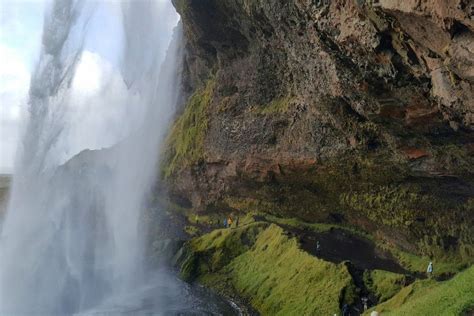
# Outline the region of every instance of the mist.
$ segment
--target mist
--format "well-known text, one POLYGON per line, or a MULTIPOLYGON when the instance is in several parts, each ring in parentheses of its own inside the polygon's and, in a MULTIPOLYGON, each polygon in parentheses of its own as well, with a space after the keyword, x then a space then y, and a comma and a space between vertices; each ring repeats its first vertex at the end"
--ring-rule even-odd
POLYGON ((116 4, 66 0, 57 0, 48 5, 45 16, 40 57, 32 76, 28 99, 28 114, 17 156, 12 191, 7 213, 1 229, 0 250, 0 314, 63 314, 86 313, 113 305, 131 293, 141 293, 139 289, 157 288, 153 296, 165 295, 154 308, 164 310, 177 303, 172 293, 179 292, 178 282, 170 276, 157 276, 144 264, 144 225, 140 222, 141 214, 147 202, 146 197, 156 180, 161 145, 173 116, 180 89, 181 35, 182 31, 171 3, 151 1, 132 1, 116 4), (115 15, 116 41, 101 48, 107 59, 86 50, 96 38, 107 40, 96 25, 105 11, 115 15), (148 284, 153 278, 155 285, 148 284))

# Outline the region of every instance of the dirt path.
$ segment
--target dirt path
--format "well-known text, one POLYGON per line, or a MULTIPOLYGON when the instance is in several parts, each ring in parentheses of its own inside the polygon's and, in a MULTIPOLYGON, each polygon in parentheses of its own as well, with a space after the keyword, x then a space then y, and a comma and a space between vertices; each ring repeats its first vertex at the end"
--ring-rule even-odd
POLYGON ((369 307, 378 304, 377 298, 366 287, 363 276, 365 270, 383 270, 408 275, 409 282, 413 281, 414 277, 409 272, 399 265, 395 258, 388 253, 377 248, 374 243, 369 240, 365 239, 341 229, 334 228, 326 232, 320 233, 314 231, 299 229, 288 226, 282 226, 288 233, 298 238, 301 244, 302 249, 315 256, 324 260, 335 263, 345 262, 357 288, 358 298, 352 306, 349 306, 349 315, 356 316, 361 315, 363 308, 362 298, 365 297, 369 299, 369 307), (316 246, 318 241, 320 245, 319 252, 316 246))
POLYGON ((329 231, 321 233, 305 230, 299 230, 289 227, 285 227, 286 230, 296 234, 299 238, 301 243, 301 247, 306 251, 315 256, 334 263, 339 263, 345 261, 350 261, 352 265, 359 269, 365 270, 367 269, 371 270, 378 269, 403 274, 409 274, 409 272, 399 265, 395 258, 388 253, 377 248, 374 243, 370 241, 349 233, 341 229, 332 229, 329 231), (319 240, 321 250, 317 251, 316 245, 319 240))

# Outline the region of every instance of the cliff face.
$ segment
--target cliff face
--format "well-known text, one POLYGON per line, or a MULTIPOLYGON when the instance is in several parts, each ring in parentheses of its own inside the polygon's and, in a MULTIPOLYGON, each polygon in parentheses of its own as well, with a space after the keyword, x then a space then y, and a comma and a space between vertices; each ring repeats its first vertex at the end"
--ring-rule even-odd
POLYGON ((447 252, 470 258, 474 256, 472 229, 474 225, 474 136, 474 4, 464 0, 382 0, 378 1, 330 0, 174 0, 175 5, 182 18, 185 31, 186 45, 184 88, 189 97, 169 136, 164 171, 174 201, 181 206, 194 208, 198 212, 221 210, 256 211, 300 218, 304 220, 350 224, 369 232, 379 239, 411 251, 436 256, 447 252))

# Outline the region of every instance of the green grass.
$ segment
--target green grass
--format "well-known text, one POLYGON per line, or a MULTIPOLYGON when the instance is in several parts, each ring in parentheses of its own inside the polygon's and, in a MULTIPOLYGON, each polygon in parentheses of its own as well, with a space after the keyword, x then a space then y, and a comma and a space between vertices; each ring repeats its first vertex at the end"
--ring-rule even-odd
POLYGON ((352 279, 346 267, 342 264, 336 265, 316 258, 301 250, 296 240, 286 236, 281 228, 276 225, 272 225, 260 234, 251 250, 244 253, 224 268, 225 273, 229 274, 233 285, 241 295, 249 299, 254 307, 264 315, 332 315, 339 312, 339 299, 346 288, 351 288, 352 279))
POLYGON ((378 305, 374 309, 378 311, 383 315, 400 315, 423 316, 427 315, 448 316, 460 315, 474 308, 474 266, 471 267, 460 273, 450 280, 442 282, 437 282, 433 280, 426 280, 418 281, 404 288, 396 295, 391 299, 384 303, 378 305))
POLYGON ((204 158, 204 142, 208 126, 208 108, 210 104, 215 84, 214 80, 209 80, 206 86, 193 94, 190 98, 183 112, 174 124, 167 139, 162 170, 164 177, 167 178, 175 172, 186 166, 193 164, 204 158))
POLYGON ((219 229, 212 232, 193 239, 185 245, 183 252, 178 254, 176 259, 177 263, 180 267, 182 278, 188 281, 191 281, 198 277, 201 277, 209 273, 215 272, 221 269, 237 256, 248 250, 255 241, 256 237, 267 225, 266 223, 254 223, 234 229, 219 229))
MULTIPOLYGON (((232 229, 219 229, 191 240, 186 245, 178 260, 183 278, 191 281, 196 279, 203 284, 229 296, 237 296, 248 302, 263 315, 332 315, 339 312, 340 302, 353 303, 356 291, 353 281, 345 265, 326 262, 315 257, 302 250, 297 240, 287 236, 281 227, 267 222, 255 221, 256 214, 248 214, 241 218, 241 227, 232 229)), ((385 271, 376 270, 365 273, 364 280, 368 289, 376 295, 381 303, 374 308, 384 315, 458 315, 474 307, 474 266, 443 282, 438 282, 433 279, 416 281, 411 285, 403 287, 405 276, 385 271)), ((415 271, 424 271, 428 262, 426 258, 399 252, 397 256, 415 271)), ((302 223, 295 219, 283 219, 270 216, 267 220, 286 225, 301 227, 302 223)), ((452 271, 453 267, 460 268, 453 263, 434 261, 436 272, 452 271)), ((311 228, 320 231, 326 231, 331 226, 317 225, 311 228)))
POLYGON ((339 304, 341 300, 351 303, 355 294, 352 279, 345 265, 326 262, 310 255, 301 249, 296 239, 288 237, 279 226, 262 222, 252 222, 248 217, 242 219, 242 226, 236 229, 220 229, 194 239, 187 244, 188 252, 180 262, 182 275, 191 280, 197 278, 200 282, 221 292, 238 296, 246 300, 263 315, 332 315, 339 312, 339 304))
POLYGON ((402 288, 404 284, 405 280, 405 276, 400 274, 390 272, 381 270, 377 270, 369 271, 367 270, 364 274, 364 282, 366 286, 371 292, 375 294, 380 302, 386 301, 392 297, 399 292, 402 288))
POLYGON ((444 274, 456 273, 467 267, 471 262, 462 260, 458 257, 455 256, 451 257, 438 258, 434 259, 426 256, 420 256, 399 250, 400 249, 390 248, 389 250, 403 267, 410 271, 417 272, 425 273, 427 266, 430 261, 433 261, 434 265, 434 271, 433 273, 435 277, 444 274))
POLYGON ((344 230, 348 233, 367 239, 372 240, 371 236, 353 227, 334 224, 322 223, 309 223, 301 220, 297 218, 286 218, 274 216, 273 215, 261 214, 267 221, 280 225, 284 225, 292 227, 299 229, 305 229, 320 233, 328 232, 332 229, 339 229, 344 230))

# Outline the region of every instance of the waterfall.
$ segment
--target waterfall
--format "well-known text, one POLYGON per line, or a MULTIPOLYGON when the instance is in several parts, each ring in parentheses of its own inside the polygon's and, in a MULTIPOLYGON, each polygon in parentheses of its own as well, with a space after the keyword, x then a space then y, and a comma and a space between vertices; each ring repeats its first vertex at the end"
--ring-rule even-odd
MULTIPOLYGON (((106 149, 84 150, 73 157, 62 158, 69 149, 71 119, 67 110, 75 101, 75 94, 72 90, 77 68, 87 41, 96 8, 100 3, 72 0, 54 0, 48 10, 44 24, 41 55, 31 81, 29 93, 29 116, 16 164, 12 192, 0 239, 0 314, 17 315, 33 313, 42 315, 79 313, 90 310, 137 287, 149 278, 144 262, 143 229, 140 219, 150 189, 156 179, 161 144, 173 115, 179 89, 179 63, 181 59, 181 26, 177 26, 171 36, 165 14, 169 12, 171 4, 157 1, 129 1, 120 4, 123 49, 117 58, 125 92, 121 94, 120 103, 127 107, 143 109, 141 124, 134 127, 114 145, 106 149)), ((111 85, 106 85, 87 102, 100 102, 111 85)))

